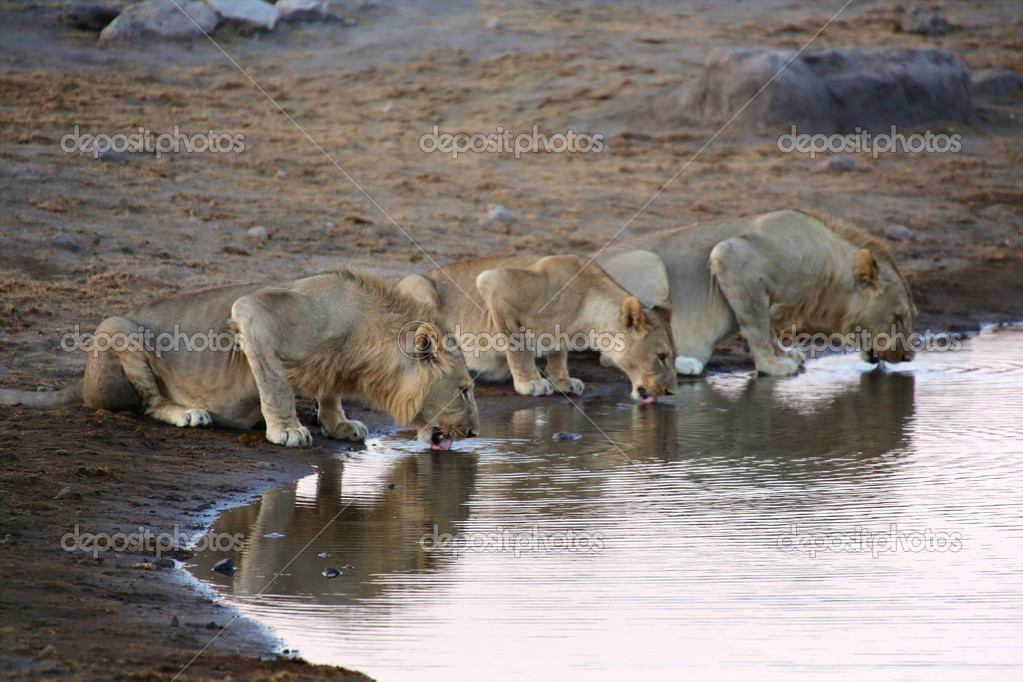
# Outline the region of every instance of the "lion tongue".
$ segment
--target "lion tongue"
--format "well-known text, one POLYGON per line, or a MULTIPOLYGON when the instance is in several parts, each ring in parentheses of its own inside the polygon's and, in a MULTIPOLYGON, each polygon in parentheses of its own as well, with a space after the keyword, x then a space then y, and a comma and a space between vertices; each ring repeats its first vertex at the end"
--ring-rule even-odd
POLYGON ((450 450, 453 444, 453 440, 449 438, 442 438, 439 443, 435 444, 431 443, 431 448, 434 450, 450 450))
POLYGON ((643 403, 648 404, 652 404, 657 402, 657 398, 653 396, 649 396, 645 398, 643 398, 643 403))

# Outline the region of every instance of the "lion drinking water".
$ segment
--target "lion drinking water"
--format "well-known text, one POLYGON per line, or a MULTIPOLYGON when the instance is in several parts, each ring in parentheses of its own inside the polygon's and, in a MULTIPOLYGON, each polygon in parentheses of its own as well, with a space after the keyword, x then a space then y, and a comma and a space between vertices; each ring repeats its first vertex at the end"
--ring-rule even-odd
POLYGON ((341 440, 362 440, 369 434, 365 424, 347 419, 341 405, 342 397, 360 398, 418 430, 418 438, 436 449, 449 449, 456 438, 472 437, 480 429, 472 382, 462 353, 442 347, 443 326, 433 321, 437 314, 394 290, 385 280, 369 273, 344 269, 335 273, 313 276, 279 286, 252 284, 223 286, 167 296, 140 306, 122 316, 106 318, 95 331, 83 380, 53 394, 0 389, 0 404, 52 408, 82 402, 91 407, 116 411, 134 409, 172 425, 251 428, 263 417, 268 441, 295 448, 311 445, 310 431, 298 422, 295 395, 315 399, 324 435, 341 440), (188 342, 200 337, 218 340, 226 336, 237 342, 204 344, 199 351, 188 342), (410 321, 417 321, 413 334, 400 334, 410 321))
POLYGON ((863 339, 860 350, 865 361, 909 362, 915 355, 908 345, 917 311, 905 277, 899 271, 887 245, 859 229, 831 218, 793 210, 782 210, 761 215, 669 229, 632 240, 598 255, 596 259, 614 279, 649 305, 670 302, 673 308, 672 329, 677 352, 676 368, 680 374, 700 374, 718 342, 740 330, 749 346, 760 374, 789 375, 798 371, 805 357, 800 348, 783 348, 776 335, 777 330, 858 336, 863 339))

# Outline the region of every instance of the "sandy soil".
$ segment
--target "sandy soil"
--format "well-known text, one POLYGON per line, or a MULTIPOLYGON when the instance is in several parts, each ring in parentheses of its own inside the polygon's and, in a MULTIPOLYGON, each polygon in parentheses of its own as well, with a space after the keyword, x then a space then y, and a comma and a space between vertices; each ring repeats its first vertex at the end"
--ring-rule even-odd
MULTIPOLYGON (((57 18, 63 2, 0 3, 0 385, 61 387, 81 373, 84 357, 60 351, 61 334, 91 330, 103 317, 159 293, 221 282, 295 277, 349 262, 400 275, 458 258, 500 252, 592 252, 622 228, 623 238, 674 225, 789 206, 828 211, 881 235, 892 222, 910 227, 916 238, 893 245, 900 264, 917 272, 914 285, 923 327, 969 329, 987 321, 1023 319, 1023 105, 979 102, 974 123, 936 129, 965 135, 961 154, 859 157, 855 173, 818 173, 819 160, 779 153, 774 140, 728 130, 697 155, 715 130, 673 129, 653 115, 654 103, 694 75, 711 47, 731 45, 801 46, 830 18, 813 2, 589 4, 468 2, 340 3, 358 23, 289 25, 257 39, 225 31, 209 42, 98 46, 95 34, 64 28, 57 18), (456 159, 420 151, 418 139, 436 124, 445 132, 490 132, 498 127, 608 134, 608 148, 600 154, 469 155, 456 159), (59 141, 77 125, 84 132, 112 134, 137 130, 242 133, 246 149, 236 154, 114 155, 104 159, 62 152, 59 141), (503 204, 518 219, 512 224, 480 225, 491 203, 503 204), (61 231, 73 237, 77 251, 53 244, 61 231), (261 224, 270 238, 253 242, 246 231, 261 224), (635 214, 685 164, 685 168, 640 214, 635 214), (501 18, 501 31, 485 28, 492 15, 501 18)), ((0 415, 0 673, 69 674, 80 679, 170 679, 234 616, 196 592, 177 569, 154 567, 142 555, 87 557, 60 551, 59 538, 77 523, 94 530, 200 528, 223 505, 305 473, 327 450, 291 452, 266 444, 254 433, 184 432, 143 419, 76 408, 47 414, 15 407, 0 415)), ((934 46, 952 49, 973 69, 1001 66, 1023 72, 1023 24, 1016 1, 942 4, 955 29, 945 37, 910 36, 893 30, 902 10, 886 3, 853 3, 812 46, 934 46)), ((178 679, 360 677, 357 673, 258 656, 274 651, 273 638, 238 620, 178 679)), ((478 394, 484 413, 521 404, 508 387, 489 387, 478 394)), ((580 375, 612 390, 618 377, 590 363, 580 375)), ((750 367, 734 342, 712 368, 750 367)), ((386 417, 356 410, 378 432, 391 428, 386 417)))

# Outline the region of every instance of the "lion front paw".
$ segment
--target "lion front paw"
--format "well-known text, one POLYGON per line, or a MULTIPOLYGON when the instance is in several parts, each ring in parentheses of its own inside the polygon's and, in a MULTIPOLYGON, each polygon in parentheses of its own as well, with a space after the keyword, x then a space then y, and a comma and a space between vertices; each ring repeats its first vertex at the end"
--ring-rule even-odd
POLYGON ((675 360, 675 366, 677 374, 690 375, 698 375, 702 373, 704 369, 704 363, 695 358, 683 356, 678 356, 675 360))
POLYGON ((287 447, 309 447, 312 443, 312 437, 310 432, 305 426, 300 426, 295 428, 267 429, 266 438, 269 442, 287 447))
POLYGON ((184 410, 183 415, 183 422, 180 426, 195 427, 203 427, 210 426, 213 421, 211 416, 207 410, 198 408, 184 410))
POLYGON ((348 441, 362 441, 366 439, 369 433, 368 428, 361 422, 353 420, 345 420, 329 426, 325 425, 322 427, 324 435, 332 439, 348 441))
POLYGON ((566 394, 573 395, 581 395, 585 389, 584 383, 578 379, 570 377, 565 377, 565 378, 554 380, 554 386, 560 391, 566 394))
POLYGON ((802 357, 784 356, 773 356, 765 360, 757 359, 756 364, 758 373, 773 376, 787 376, 797 374, 802 364, 802 357))
POLYGON ((554 388, 550 381, 546 379, 538 379, 536 380, 520 382, 515 380, 514 385, 516 392, 522 395, 533 396, 546 396, 554 394, 554 388))

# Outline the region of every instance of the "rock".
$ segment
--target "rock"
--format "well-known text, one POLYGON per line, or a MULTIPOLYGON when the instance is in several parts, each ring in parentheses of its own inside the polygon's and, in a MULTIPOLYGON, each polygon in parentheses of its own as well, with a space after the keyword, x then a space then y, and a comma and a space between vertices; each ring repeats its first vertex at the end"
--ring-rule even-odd
POLYGON ((322 558, 327 558, 333 556, 328 552, 322 552, 317 555, 322 558))
POLYGON ((71 499, 75 500, 83 498, 82 497, 81 493, 71 487, 63 487, 54 498, 56 500, 60 500, 71 499))
POLYGON ((166 557, 161 557, 153 560, 152 562, 157 568, 166 569, 172 569, 176 568, 177 564, 173 559, 166 557))
POLYGON ((266 241, 269 237, 266 227, 260 225, 250 228, 247 232, 247 239, 255 241, 266 241))
POLYGON ((322 574, 325 578, 330 579, 336 578, 342 574, 340 570, 335 568, 329 567, 323 570, 322 574))
POLYGON ((85 3, 75 3, 64 9, 60 15, 61 22, 68 27, 79 30, 97 32, 102 30, 118 16, 120 10, 111 6, 85 3))
POLYGON ((146 37, 152 37, 172 39, 185 39, 201 37, 205 33, 213 32, 218 24, 217 14, 205 3, 197 0, 179 0, 177 6, 165 0, 145 0, 140 3, 127 8, 102 31, 99 38, 102 41, 119 40, 134 40, 146 37))
POLYGON ((979 96, 994 100, 1011 101, 1019 99, 1023 94, 1023 76, 1013 71, 1000 67, 979 71, 972 75, 973 92, 979 96))
POLYGON ((52 246, 72 252, 78 252, 81 248, 77 240, 71 235, 65 232, 60 232, 51 238, 51 244, 52 246))
POLYGON ((180 622, 177 616, 178 615, 173 615, 169 625, 172 627, 179 627, 180 622))
POLYGON ((234 560, 231 557, 218 562, 214 565, 212 570, 219 573, 230 576, 234 574, 236 567, 234 560))
POLYGON ((268 31, 274 28, 279 18, 279 11, 276 6, 262 0, 206 0, 206 2, 224 22, 231 23, 243 30, 263 30, 268 31))
POLYGON ((490 220, 505 223, 510 223, 515 222, 515 218, 507 209, 500 205, 496 204, 489 205, 488 218, 490 220))
POLYGON ((486 23, 486 28, 493 31, 499 31, 503 29, 503 24, 498 17, 489 17, 486 23))
POLYGON ((552 440, 557 441, 572 441, 581 439, 582 435, 570 432, 557 432, 552 435, 552 440))
POLYGON ((702 72, 665 102, 667 117, 691 124, 723 125, 735 116, 740 126, 766 128, 795 125, 799 134, 855 134, 858 128, 871 133, 890 133, 892 126, 912 127, 941 121, 969 122, 972 112, 969 69, 951 51, 934 49, 851 48, 805 52, 795 57, 793 51, 762 48, 715 48, 709 55, 702 72))
POLYGON ((279 21, 288 22, 311 21, 328 19, 330 16, 325 10, 323 2, 319 0, 279 0, 275 6, 278 9, 279 21))
POLYGON ((887 238, 896 241, 907 241, 912 240, 915 236, 912 230, 903 225, 897 224, 890 224, 885 229, 885 234, 887 238))
POLYGON ((902 32, 926 35, 944 35, 948 33, 949 23, 947 19, 935 11, 925 8, 915 8, 905 13, 900 25, 902 32))
POLYGON ((856 170, 856 162, 855 157, 845 154, 835 156, 824 161, 815 168, 820 172, 831 172, 835 173, 844 172, 850 172, 856 170))

